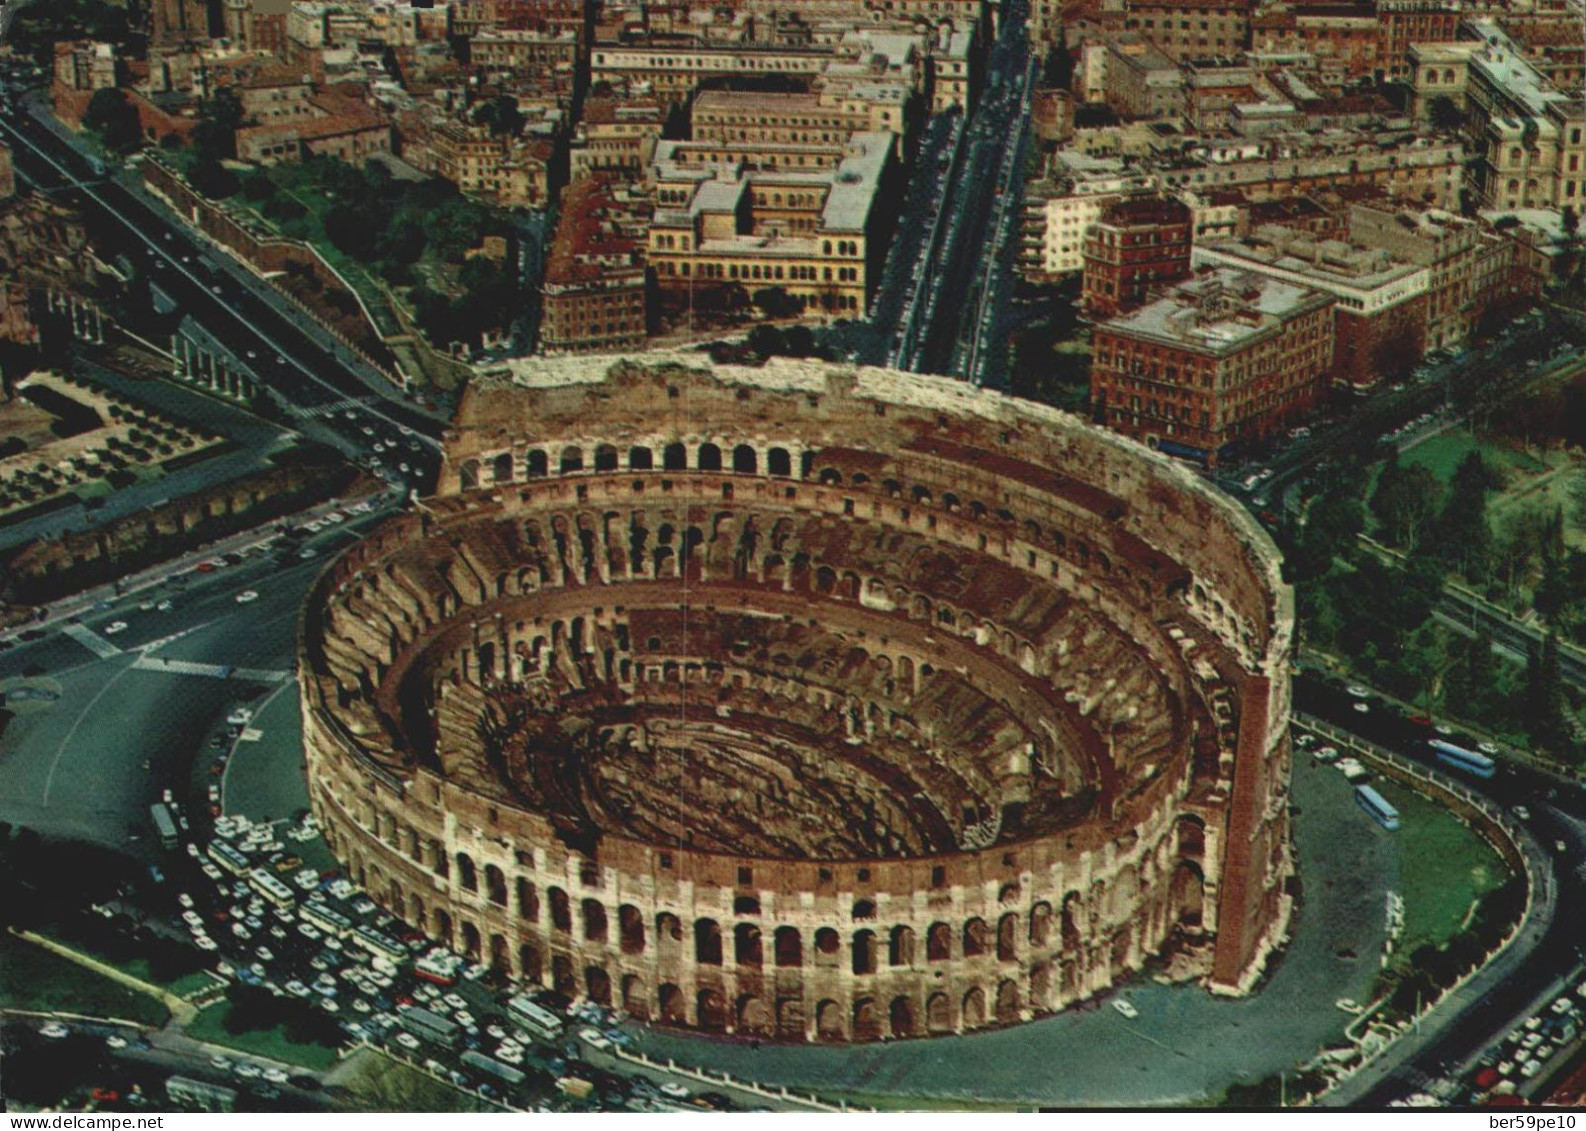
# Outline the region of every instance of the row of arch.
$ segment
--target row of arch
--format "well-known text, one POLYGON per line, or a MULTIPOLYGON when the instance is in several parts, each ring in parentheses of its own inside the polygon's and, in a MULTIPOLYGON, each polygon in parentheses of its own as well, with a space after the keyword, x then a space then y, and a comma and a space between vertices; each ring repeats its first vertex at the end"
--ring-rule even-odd
MULTIPOLYGON (((489 484, 501 484, 553 475, 569 475, 587 472, 644 471, 704 471, 759 475, 762 461, 760 449, 745 442, 729 448, 708 441, 691 448, 680 441, 661 447, 658 462, 654 447, 634 445, 624 453, 613 444, 599 444, 587 451, 582 445, 568 444, 558 448, 530 448, 523 453, 521 461, 510 451, 461 463, 459 470, 461 488, 467 490, 486 485, 483 476, 487 466, 490 473, 489 484)), ((793 458, 789 447, 774 446, 764 450, 765 474, 775 477, 793 477, 793 458)), ((805 452, 803 472, 807 476, 812 455, 805 452)))

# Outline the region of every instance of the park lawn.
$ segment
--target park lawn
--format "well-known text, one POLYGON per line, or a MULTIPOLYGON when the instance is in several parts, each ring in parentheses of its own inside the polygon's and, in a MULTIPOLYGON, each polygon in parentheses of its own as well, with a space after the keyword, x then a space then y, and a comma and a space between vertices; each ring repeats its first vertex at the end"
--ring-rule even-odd
POLYGON ((1424 466, 1445 486, 1450 482, 1461 461, 1471 452, 1479 450, 1489 466, 1507 472, 1516 472, 1523 476, 1535 475, 1547 469, 1547 465, 1536 458, 1506 445, 1482 440, 1461 429, 1453 428, 1429 438, 1399 456, 1403 464, 1424 466))
POLYGON ((0 1001, 10 1008, 39 1011, 61 1011, 128 1020, 152 1027, 163 1026, 170 1015, 162 1003, 7 932, 0 935, 0 1001))
POLYGON ((1513 514, 1535 511, 1548 516, 1561 511, 1565 518, 1565 541, 1574 548, 1586 548, 1586 531, 1580 519, 1586 499, 1586 469, 1575 457, 1567 457, 1544 474, 1530 477, 1491 499, 1489 506, 1489 520, 1494 529, 1501 529, 1504 522, 1513 514))
POLYGON ((323 1071, 337 1063, 336 1050, 317 1044, 295 1044, 289 1041, 280 1027, 235 1034, 226 1031, 225 1021, 231 1009, 229 1002, 222 1001, 200 1011, 185 1028, 185 1034, 191 1038, 235 1049, 239 1051, 296 1065, 315 1071, 323 1071))
POLYGON ((1398 961, 1407 962, 1410 954, 1424 943, 1440 947, 1462 928, 1475 901, 1501 885, 1508 876, 1507 867, 1487 842, 1443 807, 1387 778, 1375 783, 1384 796, 1401 811, 1401 827, 1394 835, 1399 840, 1401 859, 1399 890, 1405 905, 1405 929, 1395 950, 1398 961))

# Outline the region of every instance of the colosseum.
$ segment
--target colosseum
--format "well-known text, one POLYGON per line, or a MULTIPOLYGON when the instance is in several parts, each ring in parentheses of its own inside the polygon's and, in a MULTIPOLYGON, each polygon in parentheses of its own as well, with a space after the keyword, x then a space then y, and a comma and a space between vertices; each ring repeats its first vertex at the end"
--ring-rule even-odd
POLYGON ((433 937, 518 979, 611 1004, 652 1022, 790 1041, 856 1041, 968 1031, 1057 1011, 1146 968, 1228 993, 1247 992, 1286 933, 1291 908, 1287 733, 1292 607, 1273 545, 1244 513, 1169 460, 1054 410, 933 378, 876 369, 781 360, 759 368, 712 365, 698 355, 526 361, 471 388, 458 412, 436 494, 380 526, 325 570, 304 609, 299 667, 312 806, 337 857, 376 900, 433 937))

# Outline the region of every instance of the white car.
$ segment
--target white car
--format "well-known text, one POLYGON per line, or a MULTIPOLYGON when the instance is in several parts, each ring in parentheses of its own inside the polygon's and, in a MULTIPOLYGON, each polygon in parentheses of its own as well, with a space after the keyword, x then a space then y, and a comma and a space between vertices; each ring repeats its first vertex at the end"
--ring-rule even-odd
POLYGON ((522 1063, 524 1055, 520 1048, 511 1048, 504 1046, 496 1051, 495 1058, 506 1064, 517 1065, 522 1063))
POLYGON ((597 1050, 609 1050, 612 1046, 612 1042, 596 1029, 592 1028, 586 1028, 579 1031, 578 1037, 597 1050))
POLYGON ((1119 998, 1113 1001, 1113 1008, 1123 1016, 1128 1019, 1133 1019, 1137 1018, 1139 1014, 1137 1009, 1129 1001, 1119 998))
POLYGON ((105 1040, 107 1047, 114 1049, 121 1049, 127 1047, 128 1044, 127 1039, 118 1034, 113 1033, 108 1035, 105 1040))
POLYGON ((194 941, 195 946, 200 950, 206 952, 213 952, 218 950, 218 944, 209 936, 200 934, 195 936, 194 941))
POLYGON ((129 627, 127 623, 123 621, 118 620, 113 622, 104 628, 103 634, 108 636, 118 634, 124 631, 129 627))
POLYGON ((260 1066, 247 1062, 239 1062, 234 1069, 234 1074, 241 1078, 257 1078, 261 1076, 263 1071, 260 1066))
POLYGON ((40 1035, 52 1039, 60 1039, 68 1036, 70 1031, 67 1026, 57 1022, 48 1022, 38 1027, 40 1035))
POLYGON ((690 1094, 689 1089, 682 1085, 672 1081, 668 1081, 660 1085, 659 1089, 663 1094, 676 1099, 682 1099, 687 1098, 690 1094))
POLYGON ((396 1042, 404 1048, 414 1051, 417 1051, 421 1047, 418 1039, 410 1033, 402 1032, 396 1035, 396 1042))
POLYGON ((249 603, 258 599, 259 595, 257 591, 249 589, 237 594, 235 598, 236 603, 243 604, 249 603))
POLYGON ((274 961, 274 954, 268 947, 260 946, 255 952, 261 961, 268 962, 274 961))
POLYGON ((163 613, 171 612, 174 606, 172 600, 166 599, 156 603, 155 610, 163 613))
POLYGON ((463 1010, 467 1008, 467 1001, 454 992, 449 992, 443 996, 442 1001, 450 1008, 455 1011, 459 1010, 463 1010))
POLYGON ((186 924, 192 929, 197 930, 204 927, 204 922, 202 918, 196 911, 190 909, 183 912, 181 917, 186 924))
POLYGON ((1354 698, 1361 699, 1369 697, 1371 693, 1368 688, 1357 684, 1351 684, 1346 687, 1347 694, 1354 698))
POLYGON ((289 1078, 288 1073, 281 1069, 273 1067, 268 1067, 263 1070, 263 1078, 269 1082, 279 1084, 288 1082, 289 1078))

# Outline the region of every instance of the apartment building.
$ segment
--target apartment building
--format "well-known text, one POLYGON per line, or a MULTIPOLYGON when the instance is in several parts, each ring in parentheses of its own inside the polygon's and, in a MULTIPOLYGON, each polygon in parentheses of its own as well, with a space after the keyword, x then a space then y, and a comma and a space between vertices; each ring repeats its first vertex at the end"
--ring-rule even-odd
POLYGON ((562 194, 559 222, 546 259, 542 289, 541 352, 553 355, 643 348, 647 334, 647 302, 645 234, 651 209, 648 195, 629 178, 597 171, 572 182, 562 194))
POLYGON ((1306 418, 1324 395, 1332 365, 1332 297, 1299 285, 1234 269, 1204 269, 1152 302, 1094 327, 1092 338, 1091 404, 1094 420, 1167 453, 1200 461, 1214 467, 1231 445, 1268 438, 1306 418))
POLYGON ((1189 275, 1194 218, 1189 207, 1174 198, 1142 197, 1117 202, 1106 209, 1085 235, 1082 298, 1085 308, 1095 316, 1108 317, 1143 304, 1153 290, 1189 275))

